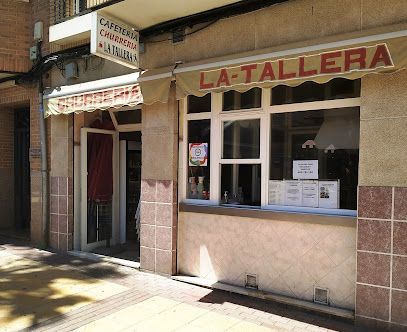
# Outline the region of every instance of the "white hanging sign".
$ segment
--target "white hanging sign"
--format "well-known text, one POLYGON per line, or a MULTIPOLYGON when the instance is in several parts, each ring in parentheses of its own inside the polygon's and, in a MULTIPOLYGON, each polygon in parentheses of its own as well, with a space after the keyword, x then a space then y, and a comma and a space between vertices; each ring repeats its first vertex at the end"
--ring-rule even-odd
POLYGON ((123 65, 131 68, 138 69, 139 67, 139 32, 116 19, 110 18, 95 12, 92 17, 91 44, 91 53, 95 55, 123 65))

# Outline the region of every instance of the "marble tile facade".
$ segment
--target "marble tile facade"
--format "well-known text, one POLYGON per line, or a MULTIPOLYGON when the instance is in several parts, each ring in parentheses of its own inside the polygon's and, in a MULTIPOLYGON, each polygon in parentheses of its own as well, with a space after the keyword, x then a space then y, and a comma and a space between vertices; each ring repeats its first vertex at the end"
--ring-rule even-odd
POLYGON ((179 216, 178 253, 178 272, 240 286, 244 286, 246 273, 257 274, 259 289, 309 301, 313 300, 314 286, 329 288, 330 306, 353 309, 355 305, 356 257, 356 225, 353 227, 315 223, 257 219, 183 212, 179 216))
POLYGON ((359 188, 357 250, 356 319, 370 320, 371 327, 383 328, 392 324, 405 325, 407 330, 407 220, 407 188, 396 187, 364 186, 359 188))

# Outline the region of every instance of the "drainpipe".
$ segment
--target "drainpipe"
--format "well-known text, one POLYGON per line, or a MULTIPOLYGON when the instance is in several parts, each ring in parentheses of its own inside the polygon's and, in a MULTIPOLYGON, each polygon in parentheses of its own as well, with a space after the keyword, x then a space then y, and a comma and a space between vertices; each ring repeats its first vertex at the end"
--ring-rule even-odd
MULTIPOLYGON (((41 72, 38 79, 38 83, 39 113, 39 126, 40 138, 41 160, 41 172, 42 194, 42 231, 43 247, 46 248, 48 247, 48 243, 49 207, 49 184, 48 173, 47 150, 47 143, 46 124, 44 114, 43 91, 43 80, 41 72)), ((41 42, 39 42, 38 46, 40 58, 41 58, 41 42)))

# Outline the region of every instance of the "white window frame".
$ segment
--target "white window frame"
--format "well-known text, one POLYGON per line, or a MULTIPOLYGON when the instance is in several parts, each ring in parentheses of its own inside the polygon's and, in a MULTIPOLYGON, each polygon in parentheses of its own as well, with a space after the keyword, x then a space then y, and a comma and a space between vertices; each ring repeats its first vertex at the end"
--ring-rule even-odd
POLYGON ((134 107, 128 106, 117 108, 118 109, 111 108, 108 110, 112 120, 114 126, 116 130, 122 132, 126 132, 141 131, 142 129, 142 123, 134 123, 126 124, 122 125, 118 124, 115 114, 115 113, 123 111, 142 110, 142 107, 143 106, 139 105, 134 107))
MULTIPOLYGON (((182 134, 180 148, 180 177, 179 181, 180 187, 179 194, 181 202, 202 205, 221 205, 222 197, 220 191, 221 182, 220 175, 222 164, 261 164, 261 206, 250 206, 250 208, 289 212, 329 215, 356 216, 357 210, 315 208, 268 204, 268 187, 270 175, 270 139, 271 131, 270 120, 272 114, 315 110, 336 109, 361 106, 360 98, 350 98, 319 101, 278 105, 271 105, 271 88, 262 88, 261 108, 226 111, 222 111, 222 93, 211 93, 211 112, 187 114, 187 97, 180 102, 180 109, 182 113, 182 134), (210 168, 210 200, 192 199, 187 199, 188 145, 188 120, 203 120, 205 119, 211 120, 211 142, 210 151, 211 155, 210 168), (260 119, 260 158, 252 159, 222 159, 223 139, 223 121, 247 120, 248 119, 260 119)), ((232 203, 227 205, 229 207, 233 207, 232 203)))

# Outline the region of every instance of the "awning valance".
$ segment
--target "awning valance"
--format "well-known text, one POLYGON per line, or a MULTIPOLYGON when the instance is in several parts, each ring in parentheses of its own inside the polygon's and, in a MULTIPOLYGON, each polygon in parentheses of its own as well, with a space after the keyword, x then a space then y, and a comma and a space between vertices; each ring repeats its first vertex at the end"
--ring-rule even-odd
POLYGON ((255 87, 269 88, 281 84, 292 86, 296 86, 306 81, 313 81, 319 83, 324 83, 334 78, 340 77, 350 79, 357 79, 369 73, 392 72, 407 68, 407 37, 402 37, 345 45, 310 51, 311 47, 307 47, 274 52, 261 56, 246 57, 244 61, 227 65, 228 61, 220 61, 218 65, 203 64, 195 66, 180 67, 175 70, 177 89, 177 97, 182 98, 188 95, 202 96, 210 92, 218 92, 232 90, 243 92, 255 87))
POLYGON ((140 85, 143 96, 143 103, 149 105, 158 102, 166 103, 168 101, 170 88, 173 77, 174 66, 173 66, 145 71, 139 78, 138 81, 140 85))
POLYGON ((52 115, 86 112, 91 112, 97 110, 105 110, 111 108, 119 108, 125 106, 136 106, 143 103, 143 99, 139 85, 140 84, 132 84, 130 85, 122 86, 72 95, 45 99, 44 103, 45 109, 45 117, 52 115))

